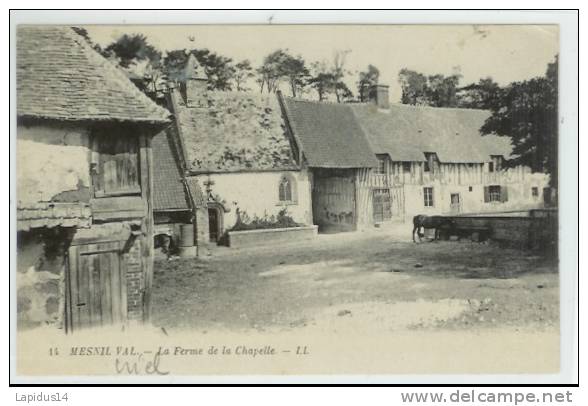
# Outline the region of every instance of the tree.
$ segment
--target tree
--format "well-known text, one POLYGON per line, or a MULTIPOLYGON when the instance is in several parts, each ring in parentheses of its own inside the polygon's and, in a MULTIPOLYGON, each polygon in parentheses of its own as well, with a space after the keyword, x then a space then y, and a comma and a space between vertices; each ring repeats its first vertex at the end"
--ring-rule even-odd
POLYGON ((370 64, 367 68, 367 70, 359 73, 358 90, 360 101, 363 102, 367 101, 367 93, 371 86, 378 84, 379 77, 380 73, 377 67, 370 64))
POLYGON ((107 46, 102 52, 103 56, 115 61, 131 77, 135 78, 133 81, 139 88, 150 96, 155 96, 158 84, 163 75, 162 66, 162 56, 161 52, 148 42, 147 38, 141 34, 124 34, 115 41, 107 46))
POLYGON ((330 72, 321 71, 317 71, 309 78, 308 82, 311 87, 316 90, 318 97, 319 101, 325 100, 328 94, 332 92, 335 86, 335 79, 334 75, 330 72))
POLYGON ((404 68, 399 73, 399 81, 402 91, 401 103, 405 104, 420 105, 425 105, 437 107, 457 107, 458 103, 457 91, 461 76, 458 72, 448 76, 438 74, 427 76, 421 73, 404 68))
POLYGON ((278 49, 265 57, 262 64, 257 70, 259 78, 257 80, 260 86, 260 90, 263 94, 264 87, 269 92, 274 92, 278 90, 280 83, 286 81, 290 87, 293 97, 297 96, 298 92, 306 86, 309 73, 304 60, 301 56, 293 56, 289 54, 287 50, 278 49))
POLYGON ((349 73, 345 68, 346 56, 352 51, 346 50, 336 50, 331 65, 325 61, 311 63, 311 70, 312 74, 308 80, 308 83, 317 93, 320 102, 325 100, 329 94, 334 95, 338 103, 349 100, 353 98, 353 94, 344 81, 345 76, 349 73))
POLYGON ((292 57, 294 56, 287 55, 284 60, 281 68, 282 74, 288 81, 292 93, 292 97, 297 97, 297 93, 302 90, 306 86, 308 77, 310 75, 304 60, 301 56, 292 57))
POLYGON ((280 81, 283 79, 283 74, 282 67, 287 56, 287 54, 284 50, 278 49, 265 57, 261 66, 257 70, 258 78, 258 82, 260 86, 260 92, 263 93, 264 89, 264 86, 268 93, 274 92, 278 89, 280 81))
POLYGON ((334 91, 338 104, 343 100, 349 99, 353 97, 351 90, 347 86, 344 81, 345 76, 349 73, 345 68, 347 56, 352 50, 336 50, 333 57, 332 72, 334 80, 334 91))
POLYGON ((235 71, 234 78, 235 86, 237 91, 248 91, 249 89, 245 86, 248 79, 252 78, 254 75, 252 66, 250 61, 246 59, 240 62, 235 65, 235 71))
POLYGON ((141 34, 124 34, 104 49, 103 54, 108 57, 111 56, 115 56, 118 60, 119 65, 125 68, 129 68, 131 65, 136 64, 141 61, 148 61, 153 64, 158 64, 161 60, 161 53, 147 41, 147 38, 141 34))
POLYGON ((557 188, 558 180, 557 161, 558 145, 558 56, 553 63, 548 64, 545 76, 519 82, 515 82, 500 91, 497 101, 491 108, 492 115, 485 122, 481 130, 483 134, 495 134, 511 137, 513 144, 513 156, 506 164, 510 167, 521 165, 529 166, 533 171, 550 173, 550 185, 557 188))
POLYGON ((478 82, 460 88, 457 93, 457 97, 458 107, 464 108, 489 109, 497 103, 500 91, 499 86, 492 78, 489 77, 480 79, 478 82))
POLYGON ((169 51, 163 61, 164 69, 169 79, 175 81, 181 81, 186 80, 184 68, 188 60, 190 54, 194 55, 199 65, 202 69, 207 78, 207 86, 209 90, 216 90, 225 91, 232 90, 232 84, 235 79, 236 68, 233 66, 232 59, 228 58, 206 49, 195 49, 189 50, 175 50, 169 51))
POLYGON ((398 80, 401 86, 402 95, 401 96, 401 104, 420 105, 429 105, 430 101, 427 95, 427 89, 428 85, 426 76, 420 73, 405 68, 400 70, 398 80))

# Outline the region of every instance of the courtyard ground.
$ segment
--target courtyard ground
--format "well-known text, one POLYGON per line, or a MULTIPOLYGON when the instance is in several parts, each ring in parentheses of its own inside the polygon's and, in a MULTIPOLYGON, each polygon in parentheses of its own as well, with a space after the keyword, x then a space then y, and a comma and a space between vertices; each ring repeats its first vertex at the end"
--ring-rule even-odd
POLYGON ((347 330, 372 332, 385 331, 438 330, 515 329, 557 332, 559 324, 559 285, 556 259, 545 257, 536 252, 502 248, 495 243, 475 243, 467 241, 449 241, 413 243, 409 236, 382 229, 373 231, 319 236, 311 243, 243 250, 218 247, 209 258, 167 260, 158 257, 155 264, 153 299, 153 324, 168 331, 175 329, 248 331, 281 331, 316 329, 328 332, 343 332, 347 330))

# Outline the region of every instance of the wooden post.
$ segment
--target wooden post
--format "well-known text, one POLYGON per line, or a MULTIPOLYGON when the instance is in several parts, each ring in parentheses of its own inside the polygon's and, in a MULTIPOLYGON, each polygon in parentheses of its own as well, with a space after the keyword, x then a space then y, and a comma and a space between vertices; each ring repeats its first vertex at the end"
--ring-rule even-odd
POLYGON ((151 136, 140 135, 140 163, 142 197, 145 203, 145 211, 142 223, 143 241, 141 248, 142 265, 144 277, 143 308, 143 318, 144 322, 149 322, 151 318, 151 302, 153 279, 153 258, 154 254, 153 241, 153 229, 154 225, 152 204, 153 200, 152 192, 153 186, 153 159, 151 145, 151 136))

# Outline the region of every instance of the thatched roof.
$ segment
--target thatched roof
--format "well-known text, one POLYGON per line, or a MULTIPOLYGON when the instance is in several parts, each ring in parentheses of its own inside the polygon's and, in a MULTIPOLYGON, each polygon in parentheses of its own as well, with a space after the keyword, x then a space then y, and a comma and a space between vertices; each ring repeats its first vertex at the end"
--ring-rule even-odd
POLYGON ((132 84, 125 74, 91 48, 87 41, 68 27, 52 26, 19 26, 17 30, 17 113, 19 117, 75 121, 120 121, 138 123, 163 124, 169 122, 169 112, 155 103, 132 84))
POLYGON ((210 91, 205 96, 208 104, 206 108, 187 106, 180 97, 174 97, 174 110, 179 135, 183 141, 188 169, 194 173, 256 171, 285 170, 297 169, 298 166, 294 159, 290 142, 287 136, 279 105, 274 95, 264 96, 247 93, 210 91))
POLYGON ((350 168, 373 167, 378 164, 364 132, 353 114, 351 107, 345 104, 315 102, 288 98, 283 98, 285 111, 291 128, 309 167, 330 168, 350 168))
POLYGON ((389 155, 393 161, 424 161, 423 152, 435 152, 441 162, 452 163, 474 163, 487 162, 490 155, 502 155, 508 158, 512 150, 510 138, 491 135, 485 136, 480 135, 480 129, 490 113, 482 110, 449 108, 440 108, 392 104, 389 110, 380 110, 372 104, 356 104, 351 107, 376 153, 389 155))

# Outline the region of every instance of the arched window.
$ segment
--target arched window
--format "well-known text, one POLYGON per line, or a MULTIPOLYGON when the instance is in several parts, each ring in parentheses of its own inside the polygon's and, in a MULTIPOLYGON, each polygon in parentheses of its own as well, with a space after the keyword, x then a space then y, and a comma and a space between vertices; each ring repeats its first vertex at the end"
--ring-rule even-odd
POLYGON ((279 201, 282 202, 290 202, 293 200, 292 197, 292 183, 288 177, 284 176, 282 176, 280 180, 279 187, 279 201))
POLYGON ((296 181, 294 177, 289 173, 284 173, 280 178, 278 186, 278 199, 280 204, 296 204, 297 200, 297 194, 296 181))

